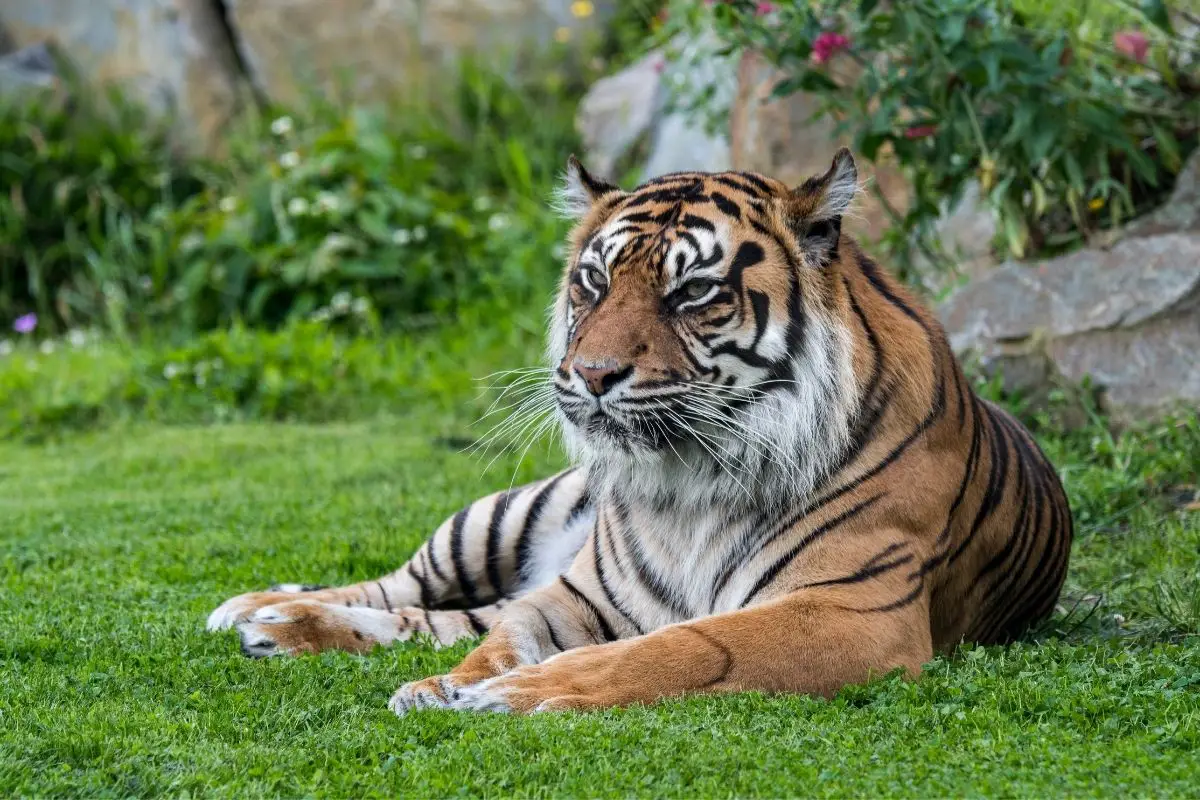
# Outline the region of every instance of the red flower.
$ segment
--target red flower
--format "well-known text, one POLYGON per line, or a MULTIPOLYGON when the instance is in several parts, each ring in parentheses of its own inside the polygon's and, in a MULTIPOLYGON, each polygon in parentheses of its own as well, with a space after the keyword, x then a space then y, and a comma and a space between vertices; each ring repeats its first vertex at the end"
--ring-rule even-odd
POLYGON ((906 139, 913 139, 925 138, 935 134, 938 126, 930 124, 924 125, 916 125, 908 127, 904 133, 906 139))
POLYGON ((1149 46, 1149 42, 1145 34, 1138 31, 1123 31, 1113 34, 1113 45, 1118 52, 1141 63, 1145 61, 1149 46))
POLYGON ((755 9, 756 16, 764 16, 771 13, 775 8, 774 4, 770 2, 758 2, 755 9))
POLYGON ((828 31, 820 34, 814 41, 812 46, 811 61, 816 64, 824 64, 835 54, 849 45, 849 39, 844 35, 828 31))

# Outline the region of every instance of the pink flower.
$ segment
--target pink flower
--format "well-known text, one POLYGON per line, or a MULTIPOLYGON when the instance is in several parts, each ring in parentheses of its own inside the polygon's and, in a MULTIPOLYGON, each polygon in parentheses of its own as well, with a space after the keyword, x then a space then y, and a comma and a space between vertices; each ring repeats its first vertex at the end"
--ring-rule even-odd
POLYGON ((654 71, 659 74, 663 73, 667 66, 666 59, 661 56, 654 61, 653 66, 654 71))
POLYGON ((1118 52, 1135 60, 1140 63, 1144 62, 1149 48, 1149 42, 1145 34, 1138 31, 1121 31, 1114 34, 1113 39, 1113 45, 1118 52))
POLYGON ((824 64, 835 54, 849 45, 849 39, 844 35, 828 31, 820 34, 814 41, 812 46, 811 61, 816 64, 824 64))
POLYGON ((756 16, 764 16, 774 11, 775 7, 773 3, 769 2, 758 2, 755 9, 756 16))
POLYGON ((926 138, 935 134, 938 126, 930 124, 924 125, 916 125, 908 127, 904 133, 906 139, 913 139, 926 138))
POLYGON ((36 313, 29 313, 19 317, 14 321, 13 330, 20 334, 30 334, 36 329, 38 321, 36 313))

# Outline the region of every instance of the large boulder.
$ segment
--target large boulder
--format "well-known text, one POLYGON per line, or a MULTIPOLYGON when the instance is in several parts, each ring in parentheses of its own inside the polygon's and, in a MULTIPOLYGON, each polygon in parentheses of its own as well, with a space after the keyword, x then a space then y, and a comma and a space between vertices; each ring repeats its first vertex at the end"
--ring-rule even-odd
POLYGON ((10 95, 27 91, 53 88, 59 84, 58 65, 49 44, 45 42, 40 42, 0 57, 0 95, 10 95))
POLYGON ((237 64, 216 5, 210 0, 4 0, 0 5, 0 37, 18 49, 49 42, 90 81, 119 84, 127 95, 172 121, 181 141, 197 149, 213 149, 218 145, 222 130, 238 108, 241 95, 237 64))
MULTIPOLYGON (((743 55, 737 69, 737 88, 729 119, 730 159, 735 169, 759 172, 795 185, 827 170, 837 147, 850 144, 848 137, 835 131, 837 121, 829 116, 818 117, 820 102, 818 96, 798 91, 777 99, 772 93, 785 74, 773 67, 759 54, 747 50, 743 55)), ((900 170, 884 155, 875 166, 860 161, 860 179, 871 191, 862 192, 856 204, 856 212, 848 220, 848 230, 862 238, 875 239, 891 224, 890 214, 874 193, 876 187, 896 213, 904 214, 908 201, 908 183, 900 170)), ((830 69, 839 74, 856 69, 846 59, 839 57, 830 61, 830 69)))
POLYGON ((1176 178, 1176 182, 1169 200, 1153 212, 1133 222, 1124 232, 1125 236, 1145 236, 1173 232, 1193 232, 1200 233, 1200 149, 1197 149, 1189 158, 1176 178))
POLYGON ((556 39, 574 41, 598 31, 615 6, 611 1, 573 2, 566 0, 298 0, 225 0, 239 49, 255 86, 271 100, 291 104, 304 102, 316 94, 358 101, 377 101, 444 89, 446 74, 462 56, 474 52, 485 54, 489 65, 501 71, 515 68, 556 39))
POLYGON ((1112 413, 1125 420, 1157 415, 1180 406, 1200 407, 1200 233, 1167 233, 1123 240, 1108 250, 1087 249, 1057 259, 1027 264, 1009 263, 988 271, 953 294, 939 309, 955 352, 978 356, 986 369, 1001 369, 1007 388, 1040 391, 1063 379, 1074 385, 1089 376, 1112 413))
POLYGON ((593 84, 581 102, 575 122, 582 138, 588 167, 596 173, 617 179, 629 168, 636 168, 642 180, 674 171, 721 171, 731 166, 728 138, 717 124, 726 120, 736 87, 735 65, 729 57, 719 55, 720 43, 713 35, 702 35, 691 39, 680 37, 665 48, 654 51, 624 69, 593 84), (704 96, 703 110, 687 108, 697 96, 704 96))

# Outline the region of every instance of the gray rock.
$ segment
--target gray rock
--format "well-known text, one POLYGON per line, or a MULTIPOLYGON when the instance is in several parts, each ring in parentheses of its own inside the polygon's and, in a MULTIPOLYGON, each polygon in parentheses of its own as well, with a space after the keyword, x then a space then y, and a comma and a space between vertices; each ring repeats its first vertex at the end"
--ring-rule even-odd
POLYGON ((594 83, 581 103, 576 123, 584 143, 587 165, 598 174, 613 177, 626 166, 637 166, 643 179, 675 171, 697 170, 714 171, 726 169, 731 166, 728 136, 710 129, 705 118, 726 118, 736 89, 736 69, 732 59, 715 55, 720 43, 712 36, 701 36, 694 39, 677 38, 665 50, 657 50, 619 72, 594 83), (703 114, 693 113, 689 108, 702 93, 704 97, 703 114), (630 165, 626 162, 644 148, 646 155, 640 164, 630 165))
POLYGON ((594 83, 580 103, 576 118, 576 125, 583 141, 588 168, 601 176, 615 176, 618 166, 657 125, 664 105, 662 75, 666 56, 659 51, 655 51, 625 69, 594 83))
POLYGON ((1130 224, 1123 233, 1125 237, 1148 236, 1172 232, 1200 232, 1200 149, 1194 151, 1181 170, 1176 179, 1176 184, 1168 201, 1158 209, 1130 224))
POLYGON ((15 47, 27 47, 47 42, 90 82, 118 84, 127 95, 173 123, 182 142, 198 149, 215 149, 226 124, 238 108, 241 96, 236 65, 215 5, 209 0, 3 0, 0 4, 0 27, 15 47))
POLYGON ((1109 250, 1084 250, 1057 259, 1027 264, 1008 263, 987 272, 955 292, 939 309, 953 348, 960 355, 975 354, 987 369, 1001 368, 1008 388, 1038 391, 1061 379, 1074 384, 1089 376, 1102 391, 1107 405, 1121 419, 1154 416, 1179 405, 1200 406, 1200 235, 1176 233, 1126 239, 1109 250))
POLYGON ((42 89, 54 87, 59 80, 57 63, 48 42, 39 42, 0 57, 0 95, 10 94, 31 89, 42 89))
POLYGON ((613 1, 593 0, 590 16, 579 18, 571 14, 571 0, 321 0, 226 0, 239 51, 257 88, 272 101, 300 105, 316 95, 364 103, 418 95, 437 100, 458 60, 471 52, 483 57, 489 67, 499 72, 515 74, 533 55, 564 33, 570 42, 596 33, 615 8, 613 1))

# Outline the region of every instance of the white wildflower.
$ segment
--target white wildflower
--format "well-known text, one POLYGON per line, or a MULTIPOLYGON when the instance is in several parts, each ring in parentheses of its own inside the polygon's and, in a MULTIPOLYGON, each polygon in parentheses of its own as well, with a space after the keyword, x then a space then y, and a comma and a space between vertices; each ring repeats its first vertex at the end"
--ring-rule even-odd
POLYGON ((236 197, 232 196, 226 196, 221 199, 218 204, 219 209, 224 213, 229 214, 235 212, 238 207, 238 201, 236 197))
POLYGON ((498 213, 491 216, 488 221, 488 229, 495 232, 502 230, 508 226, 509 222, 507 216, 501 213, 498 213))
POLYGON ((423 242, 427 237, 427 231, 425 227, 420 224, 413 229, 412 234, 413 240, 417 242, 423 242))
POLYGON ((343 291, 335 294, 332 299, 330 305, 333 311, 339 314, 343 314, 350 309, 351 303, 351 297, 349 293, 343 291))
POLYGON ((352 306, 352 312, 358 316, 365 316, 370 309, 370 301, 365 297, 359 297, 354 299, 352 306))
POLYGON ((340 206, 340 202, 339 198, 335 193, 327 191, 321 191, 317 193, 315 206, 318 212, 336 212, 340 206))
POLYGON ((484 212, 490 209, 492 204, 491 199, 486 195, 480 195, 475 198, 473 202, 473 206, 476 211, 484 212))
POLYGON ((401 228, 393 231, 391 238, 394 245, 403 246, 409 244, 412 240, 412 234, 409 230, 401 228))
POLYGON ((163 377, 168 380, 173 380, 183 371, 180 366, 172 362, 168 362, 163 369, 163 377))
POLYGON ((144 275, 139 278, 138 284, 142 291, 149 292, 153 289, 153 281, 151 277, 147 275, 144 275))
POLYGON ((289 200, 287 207, 288 214, 295 217, 306 215, 309 211, 310 207, 308 201, 301 197, 296 197, 289 200))
POLYGON ((427 153, 427 148, 419 144, 413 144, 408 146, 407 151, 408 155, 415 160, 420 160, 426 157, 427 153))
POLYGON ((300 156, 298 152, 294 151, 289 151, 282 154, 279 158, 278 162, 284 169, 292 169, 299 165, 300 161, 300 156))
POLYGON ((44 340, 39 347, 40 352, 47 355, 52 354, 56 348, 54 342, 51 340, 44 340))
POLYGON ((87 341, 87 336, 84 331, 77 329, 71 329, 68 333, 66 338, 71 346, 75 348, 79 348, 85 345, 87 341))
POLYGON ((561 261, 566 255, 566 246, 562 243, 556 243, 553 247, 551 252, 554 258, 561 261))
POLYGON ((331 319, 331 310, 327 307, 322 307, 314 311, 310 316, 310 320, 316 322, 325 322, 331 319))
POLYGON ((0 340, 0 357, 5 357, 11 355, 14 349, 13 343, 9 339, 0 340))
POLYGON ((271 132, 277 136, 285 136, 291 133, 294 129, 294 124, 292 118, 288 116, 282 116, 272 121, 270 128, 271 132))

